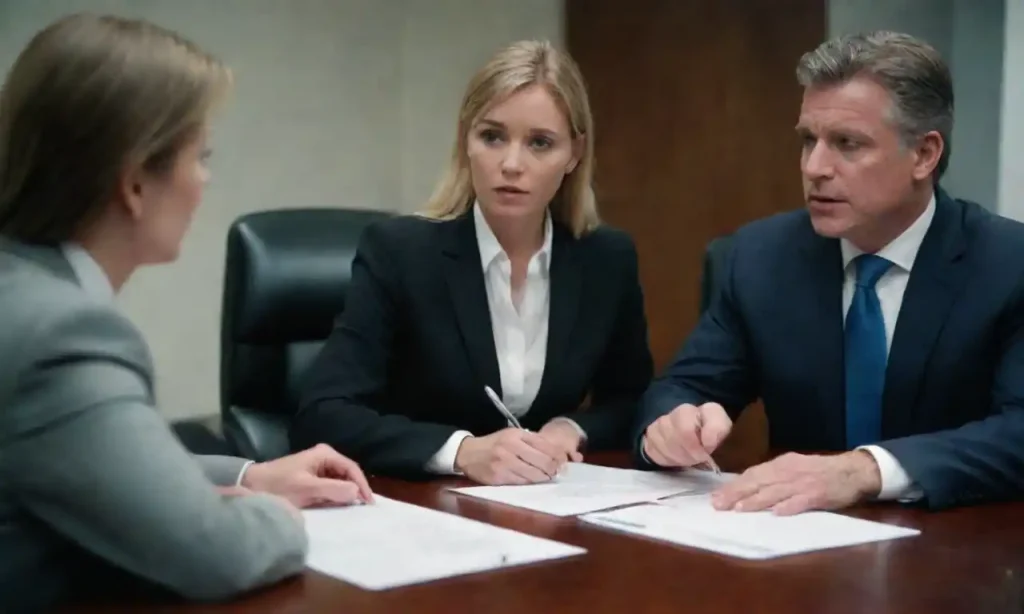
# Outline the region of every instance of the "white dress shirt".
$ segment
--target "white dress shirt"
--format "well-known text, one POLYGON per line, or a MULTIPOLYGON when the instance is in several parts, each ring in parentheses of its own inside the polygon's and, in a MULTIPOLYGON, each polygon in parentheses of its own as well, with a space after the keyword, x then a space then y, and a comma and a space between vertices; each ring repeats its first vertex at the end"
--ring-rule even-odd
MULTIPOLYGON (((936 205, 934 195, 926 208, 916 221, 899 236, 875 254, 894 263, 879 279, 875 287, 883 317, 886 336, 887 354, 890 349, 904 295, 916 257, 934 216, 936 205)), ((878 499, 918 499, 922 494, 920 489, 913 484, 904 469, 891 453, 879 446, 870 445, 859 447, 871 454, 879 467, 882 487, 878 499)), ((847 240, 841 239, 840 244, 845 275, 842 298, 843 304, 844 322, 855 291, 856 267, 852 261, 863 252, 847 240)))
MULTIPOLYGON (((549 213, 546 220, 542 247, 531 258, 527 267, 526 277, 518 293, 514 293, 511 284, 511 262, 483 215, 478 204, 474 204, 473 211, 475 229, 484 277, 493 335, 501 381, 502 401, 513 415, 519 418, 528 412, 539 390, 545 366, 548 332, 550 297, 550 280, 549 276, 552 244, 552 221, 549 213)), ((455 473, 454 463, 459 447, 464 439, 473 434, 463 429, 453 434, 442 447, 428 462, 426 467, 429 472, 445 474, 455 473)), ((561 418, 574 427, 584 437, 584 432, 573 420, 561 418)))

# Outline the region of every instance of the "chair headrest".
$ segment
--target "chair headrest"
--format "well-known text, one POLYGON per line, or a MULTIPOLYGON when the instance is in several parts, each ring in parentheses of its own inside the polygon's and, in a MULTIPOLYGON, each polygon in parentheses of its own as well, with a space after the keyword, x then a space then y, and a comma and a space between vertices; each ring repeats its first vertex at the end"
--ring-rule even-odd
POLYGON ((228 232, 222 319, 227 343, 276 344, 325 339, 329 335, 334 319, 343 308, 351 275, 351 266, 362 232, 367 225, 392 215, 381 211, 329 209, 290 209, 251 213, 236 220, 228 232))

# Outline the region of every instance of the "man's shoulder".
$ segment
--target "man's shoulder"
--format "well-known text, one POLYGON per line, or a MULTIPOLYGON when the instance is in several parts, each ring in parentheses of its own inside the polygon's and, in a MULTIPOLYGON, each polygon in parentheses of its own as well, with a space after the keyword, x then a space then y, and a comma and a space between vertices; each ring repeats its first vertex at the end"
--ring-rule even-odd
POLYGON ((728 237, 730 248, 734 253, 741 253, 744 260, 751 258, 764 265, 770 267, 777 258, 789 256, 799 257, 799 253, 794 248, 816 238, 807 210, 803 208, 779 213, 752 221, 742 226, 728 237))
POLYGON ((981 252, 988 257, 997 258, 1016 255, 1024 266, 1024 258, 1019 258, 1024 252, 1024 223, 993 212, 972 201, 957 199, 953 201, 961 208, 960 215, 965 234, 972 248, 981 248, 981 252))

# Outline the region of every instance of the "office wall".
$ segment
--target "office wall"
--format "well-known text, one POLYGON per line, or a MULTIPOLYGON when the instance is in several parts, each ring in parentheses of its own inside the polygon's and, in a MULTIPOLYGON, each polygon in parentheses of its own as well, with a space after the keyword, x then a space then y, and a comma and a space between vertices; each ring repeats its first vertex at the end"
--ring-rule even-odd
POLYGON ((85 10, 148 18, 185 34, 229 62, 235 73, 238 87, 232 103, 214 126, 213 180, 177 264, 140 271, 128 284, 118 302, 151 343, 157 370, 161 409, 170 418, 215 414, 217 409, 220 296, 225 233, 231 221, 245 212, 274 207, 323 206, 361 207, 412 211, 426 198, 449 153, 459 99, 471 72, 502 44, 522 37, 561 40, 561 3, 553 0, 205 0, 0 0, 0 68, 4 73, 33 33, 60 15, 85 10))
POLYGON ((1006 0, 1005 37, 1005 52, 1003 70, 1003 86, 1000 164, 999 213, 1024 222, 1024 0, 1006 0))

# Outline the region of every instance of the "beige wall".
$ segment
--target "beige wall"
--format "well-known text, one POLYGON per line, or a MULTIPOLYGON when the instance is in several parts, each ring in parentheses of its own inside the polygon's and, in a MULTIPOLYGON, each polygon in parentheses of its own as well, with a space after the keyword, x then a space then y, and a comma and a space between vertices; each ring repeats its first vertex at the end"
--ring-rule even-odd
POLYGON ((157 368, 161 409, 170 419, 217 413, 220 294, 225 233, 231 221, 245 212, 274 207, 315 206, 365 207, 412 211, 426 198, 449 152, 458 103, 471 72, 498 46, 519 38, 546 38, 561 43, 561 1, 547 0, 0 0, 0 67, 4 72, 33 33, 57 16, 82 9, 146 17, 183 33, 223 57, 234 69, 238 85, 233 102, 215 126, 212 183, 177 264, 141 271, 128 285, 118 301, 150 341, 157 368))

